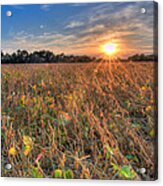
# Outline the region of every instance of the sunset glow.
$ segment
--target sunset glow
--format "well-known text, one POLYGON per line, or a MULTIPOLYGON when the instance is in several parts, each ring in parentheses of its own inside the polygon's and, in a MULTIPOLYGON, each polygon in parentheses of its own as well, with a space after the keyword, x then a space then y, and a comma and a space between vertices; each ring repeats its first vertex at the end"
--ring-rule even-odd
POLYGON ((108 43, 104 45, 103 46, 103 52, 108 55, 112 55, 116 53, 117 48, 116 44, 112 43, 108 43))
POLYGON ((139 53, 151 54, 153 50, 153 41, 150 39, 153 34, 153 22, 153 2, 149 2, 144 5, 144 2, 126 2, 124 3, 112 2, 110 3, 96 3, 66 4, 51 4, 23 5, 19 6, 7 5, 2 6, 2 46, 3 52, 11 54, 19 49, 26 50, 30 52, 37 50, 43 50, 45 49, 54 52, 55 54, 59 54, 63 53, 69 55, 82 55, 106 57, 111 56, 127 57, 139 53), (140 9, 145 6, 148 11, 146 14, 140 14, 134 11, 140 9), (6 16, 6 11, 11 11, 13 16, 6 16), (24 22, 25 19, 28 20, 24 22))

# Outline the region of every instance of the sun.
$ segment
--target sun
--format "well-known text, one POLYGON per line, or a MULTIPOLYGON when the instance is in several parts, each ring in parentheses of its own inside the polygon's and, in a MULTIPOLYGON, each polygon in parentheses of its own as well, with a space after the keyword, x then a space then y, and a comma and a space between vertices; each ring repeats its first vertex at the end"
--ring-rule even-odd
POLYGON ((111 55, 115 54, 117 47, 115 43, 108 43, 104 45, 103 45, 102 49, 103 47, 103 52, 107 54, 107 55, 111 55))

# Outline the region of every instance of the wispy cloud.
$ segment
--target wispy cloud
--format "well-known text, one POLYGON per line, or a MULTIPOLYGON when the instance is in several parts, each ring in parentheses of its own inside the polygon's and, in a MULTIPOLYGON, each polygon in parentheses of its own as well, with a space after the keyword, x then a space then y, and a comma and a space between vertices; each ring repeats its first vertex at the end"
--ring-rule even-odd
POLYGON ((66 24, 65 28, 74 28, 79 27, 85 24, 84 23, 84 22, 77 21, 74 21, 70 22, 67 26, 66 24))
MULTIPOLYGON (((82 9, 82 11, 76 12, 76 8, 73 9, 75 13, 70 13, 67 8, 69 7, 72 12, 71 4, 66 6, 64 10, 61 8, 63 12, 57 11, 55 13, 60 16, 59 21, 54 18, 49 17, 48 22, 42 22, 34 26, 39 28, 37 32, 33 32, 29 30, 25 32, 23 31, 15 34, 13 29, 8 40, 2 40, 2 46, 4 50, 8 52, 13 51, 17 49, 25 49, 31 51, 36 50, 40 50, 45 49, 54 51, 54 53, 58 53, 63 52, 67 54, 83 54, 94 55, 96 56, 101 55, 101 51, 99 51, 100 46, 108 42, 115 42, 121 49, 120 56, 126 56, 131 55, 135 53, 153 53, 153 8, 152 3, 133 3, 104 3, 94 4, 91 6, 87 6, 82 9), (144 6, 147 10, 147 14, 141 14, 140 9, 144 6), (56 22, 57 26, 53 28, 53 24, 56 22)), ((46 16, 50 15, 46 11, 52 10, 53 7, 49 7, 49 5, 42 5, 42 11, 43 9, 46 16)))
POLYGON ((29 34, 23 31, 22 31, 15 34, 12 39, 5 41, 2 40, 2 48, 5 52, 9 52, 10 53, 18 49, 22 49, 27 50, 31 52, 35 50, 42 50, 46 49, 47 50, 51 50, 55 52, 56 53, 66 52, 69 53, 67 45, 68 46, 72 43, 73 39, 75 42, 75 36, 71 35, 65 35, 57 33, 45 33, 38 35, 29 34))
POLYGON ((82 32, 81 30, 82 35, 84 32, 84 34, 88 34, 99 33, 103 32, 105 29, 105 25, 101 24, 97 24, 95 25, 83 30, 82 32))
POLYGON ((77 7, 86 6, 90 4, 88 3, 72 3, 74 4, 70 4, 70 6, 77 7))
POLYGON ((45 5, 41 5, 40 8, 44 11, 49 11, 50 9, 50 5, 44 4, 45 5))

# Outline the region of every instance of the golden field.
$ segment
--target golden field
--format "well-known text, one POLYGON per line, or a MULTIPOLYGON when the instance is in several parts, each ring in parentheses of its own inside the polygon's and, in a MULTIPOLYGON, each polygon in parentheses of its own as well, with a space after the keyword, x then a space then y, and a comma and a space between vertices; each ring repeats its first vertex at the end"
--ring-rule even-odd
POLYGON ((154 180, 156 177, 156 169, 155 144, 157 131, 156 126, 157 111, 155 98, 156 94, 155 64, 153 62, 125 63, 110 63, 104 62, 102 63, 68 64, 46 64, 36 65, 32 64, 16 65, 2 65, 2 84, 1 88, 2 110, 2 176, 21 177, 35 177, 40 178, 44 177, 63 178, 108 179, 121 179, 154 180), (5 164, 9 162, 12 166, 12 170, 5 170, 5 164), (143 174, 140 170, 140 168, 147 169, 143 174))

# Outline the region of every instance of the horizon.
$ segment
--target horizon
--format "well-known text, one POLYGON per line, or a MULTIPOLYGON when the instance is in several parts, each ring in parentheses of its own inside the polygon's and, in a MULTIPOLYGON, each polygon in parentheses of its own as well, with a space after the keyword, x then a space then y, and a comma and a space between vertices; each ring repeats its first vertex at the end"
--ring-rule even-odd
MULTIPOLYGON (((29 53, 27 54, 32 54, 36 52, 42 52, 42 51, 47 52, 51 52, 55 55, 53 56, 62 55, 67 56, 71 56, 78 57, 76 56, 80 57, 85 56, 92 58, 94 57, 94 58, 98 59, 98 55, 97 57, 95 56, 91 56, 84 54, 78 55, 72 54, 60 53, 56 53, 52 51, 44 49, 39 50, 35 50, 31 52, 30 52, 26 50, 17 49, 16 51, 12 51, 11 53, 5 52, 2 50, 1 49, 1 54, 3 53, 4 55, 8 55, 7 54, 11 56, 12 55, 15 53, 16 55, 18 51, 22 51, 20 52, 25 51, 29 53)), ((118 56, 115 56, 121 59, 127 59, 136 55, 140 56, 143 55, 146 57, 147 56, 157 56, 156 54, 152 53, 147 54, 141 53, 134 53, 129 56, 123 58, 118 56)))
POLYGON ((148 55, 153 53, 153 13, 154 3, 150 1, 148 2, 116 2, 94 3, 77 3, 55 4, 44 4, 22 5, 2 5, 2 48, 3 52, 12 53, 18 49, 32 52, 36 50, 48 50, 58 54, 63 53, 67 55, 85 55, 97 57, 103 57, 107 54, 100 48, 108 43, 112 43, 117 46, 116 53, 117 57, 125 58, 135 54, 143 53, 148 55), (142 6, 147 10, 145 14, 140 13, 142 6), (12 16, 8 17, 6 15, 6 11, 12 11, 12 16))

